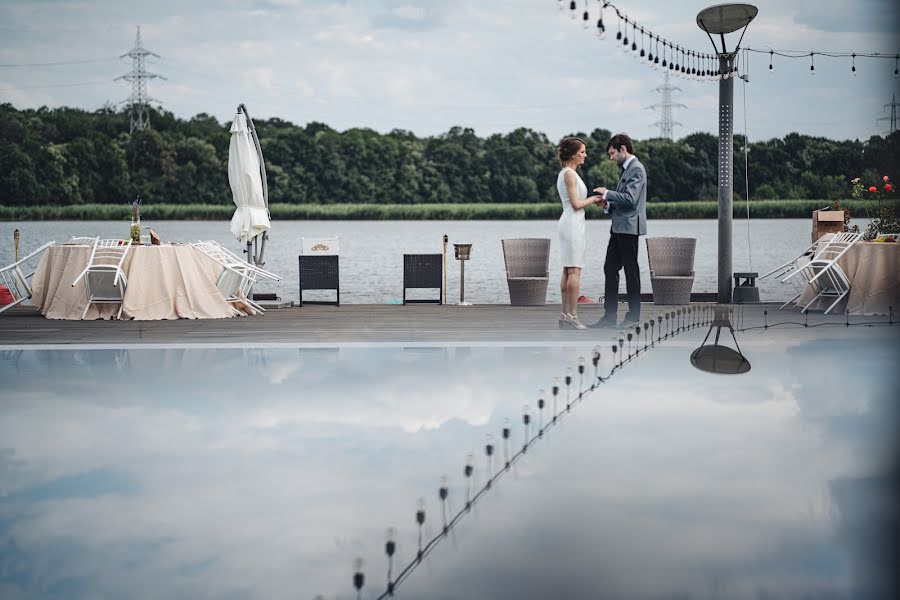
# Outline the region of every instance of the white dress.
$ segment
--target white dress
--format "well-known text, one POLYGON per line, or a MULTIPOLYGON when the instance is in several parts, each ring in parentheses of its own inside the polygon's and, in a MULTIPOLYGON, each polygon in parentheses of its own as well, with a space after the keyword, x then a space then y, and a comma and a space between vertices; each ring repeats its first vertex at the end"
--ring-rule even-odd
POLYGON ((558 223, 558 230, 560 242, 560 259, 563 267, 577 267, 582 268, 584 264, 585 248, 585 209, 575 210, 572 206, 563 176, 567 170, 572 170, 577 179, 577 191, 579 199, 587 199, 587 190, 586 186, 578 174, 567 166, 558 173, 557 188, 562 204, 563 211, 558 223))

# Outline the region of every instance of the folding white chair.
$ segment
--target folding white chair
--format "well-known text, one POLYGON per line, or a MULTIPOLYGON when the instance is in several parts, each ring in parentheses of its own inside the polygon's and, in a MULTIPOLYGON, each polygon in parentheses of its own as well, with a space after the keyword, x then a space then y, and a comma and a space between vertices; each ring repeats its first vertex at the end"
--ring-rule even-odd
POLYGON ((860 238, 862 234, 845 232, 837 234, 826 243, 809 262, 783 279, 793 278, 799 273, 804 274, 801 280, 805 280, 817 294, 803 307, 802 312, 807 312, 810 306, 822 298, 834 298, 834 302, 823 312, 827 315, 837 304, 849 294, 850 288, 850 283, 846 275, 837 262, 860 238))
POLYGON ((93 244, 97 238, 95 237, 89 237, 73 236, 63 243, 66 245, 93 245, 93 244))
POLYGON ((761 276, 760 280, 773 276, 782 284, 791 287, 794 295, 780 307, 782 309, 793 303, 801 296, 807 282, 802 279, 796 279, 791 276, 800 271, 805 265, 817 255, 821 245, 821 249, 825 249, 825 243, 829 242, 836 234, 830 233, 824 235, 798 255, 785 263, 761 276))
POLYGON ((123 242, 121 239, 103 239, 95 238, 87 266, 72 283, 73 287, 84 277, 87 300, 81 319, 84 319, 91 304, 121 304, 116 319, 120 319, 124 306, 124 295, 127 284, 127 279, 121 268, 131 246, 131 238, 123 242))
POLYGON ((39 248, 23 258, 12 264, 0 269, 0 284, 5 285, 12 297, 13 301, 9 304, 0 306, 0 313, 31 298, 32 292, 29 280, 34 274, 34 270, 27 274, 22 270, 26 262, 49 247, 56 242, 51 241, 43 245, 39 248))
POLYGON ((252 301, 251 292, 253 285, 263 278, 279 280, 278 276, 243 260, 214 241, 200 241, 192 244, 196 249, 210 257, 223 267, 218 279, 216 285, 236 315, 244 314, 234 306, 241 303, 261 313, 266 312, 260 305, 252 301))

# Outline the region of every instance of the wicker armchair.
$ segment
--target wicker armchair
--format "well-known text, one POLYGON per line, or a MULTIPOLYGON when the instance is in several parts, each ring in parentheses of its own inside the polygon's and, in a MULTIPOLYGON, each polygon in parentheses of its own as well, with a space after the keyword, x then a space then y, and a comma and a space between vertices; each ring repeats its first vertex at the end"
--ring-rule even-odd
POLYGON ((694 262, 696 243, 696 238, 667 238, 663 237, 651 238, 647 237, 646 241, 654 304, 672 305, 689 304, 691 291, 694 278, 694 262))
POLYGON ((505 239, 501 240, 507 276, 511 305, 545 305, 548 284, 550 239, 544 238, 521 238, 519 239, 505 239))

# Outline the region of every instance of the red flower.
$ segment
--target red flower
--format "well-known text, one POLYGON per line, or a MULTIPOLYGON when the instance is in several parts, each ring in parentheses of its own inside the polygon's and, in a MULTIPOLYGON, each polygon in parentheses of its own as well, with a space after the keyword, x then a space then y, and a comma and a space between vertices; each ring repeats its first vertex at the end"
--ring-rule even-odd
POLYGON ((890 191, 892 190, 892 185, 890 184, 885 184, 884 186, 884 190, 889 192, 890 191))
POLYGON ((870 193, 874 193, 877 192, 877 188, 874 186, 872 186, 868 188, 868 190, 870 193))

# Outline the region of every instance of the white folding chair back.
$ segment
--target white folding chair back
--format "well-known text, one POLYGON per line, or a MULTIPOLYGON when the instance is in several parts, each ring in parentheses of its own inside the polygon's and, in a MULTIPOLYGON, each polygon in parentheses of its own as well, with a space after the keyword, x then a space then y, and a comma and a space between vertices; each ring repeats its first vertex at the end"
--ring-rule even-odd
POLYGON ((97 238, 95 237, 88 237, 74 236, 65 242, 65 245, 93 245, 97 238))
POLYGON ((124 241, 117 239, 103 239, 95 238, 88 264, 84 270, 72 283, 73 287, 84 277, 87 300, 82 316, 83 320, 91 304, 119 304, 120 308, 117 314, 117 319, 121 317, 124 304, 124 295, 127 284, 127 278, 121 269, 132 243, 131 239, 124 241))
POLYGON ((34 270, 26 274, 25 263, 55 243, 52 241, 43 245, 39 248, 18 261, 0 269, 0 284, 5 285, 12 297, 12 302, 8 304, 0 306, 0 313, 31 298, 32 294, 32 289, 29 281, 34 274, 34 270))
POLYGON ((199 241, 193 245, 208 255, 220 262, 232 265, 236 268, 249 270, 257 281, 265 279, 280 281, 281 277, 271 272, 261 268, 249 262, 227 249, 218 242, 210 240, 211 241, 199 241))
POLYGON ((804 253, 778 268, 766 274, 768 276, 777 273, 780 283, 789 285, 793 288, 794 296, 779 308, 784 308, 799 299, 810 280, 817 276, 824 265, 821 263, 814 267, 812 263, 817 260, 822 260, 834 262, 843 255, 846 250, 860 239, 861 234, 856 233, 844 232, 837 234, 826 234, 806 249, 804 253))
POLYGON ((251 265, 225 249, 218 242, 202 241, 191 244, 198 250, 211 258, 221 265, 223 269, 218 278, 216 286, 235 314, 240 315, 245 314, 236 308, 236 304, 243 304, 261 313, 266 312, 262 307, 250 299, 252 287, 258 280, 251 265))
MULTIPOLYGON (((839 265, 838 262, 861 237, 859 233, 844 232, 836 235, 825 244, 808 263, 802 266, 798 271, 802 276, 795 279, 810 285, 815 293, 814 297, 801 309, 806 313, 811 305, 822 298, 834 298, 834 300, 824 312, 828 313, 843 299, 850 293, 850 281, 839 265)), ((787 277, 793 278, 797 273, 793 273, 787 277)))

